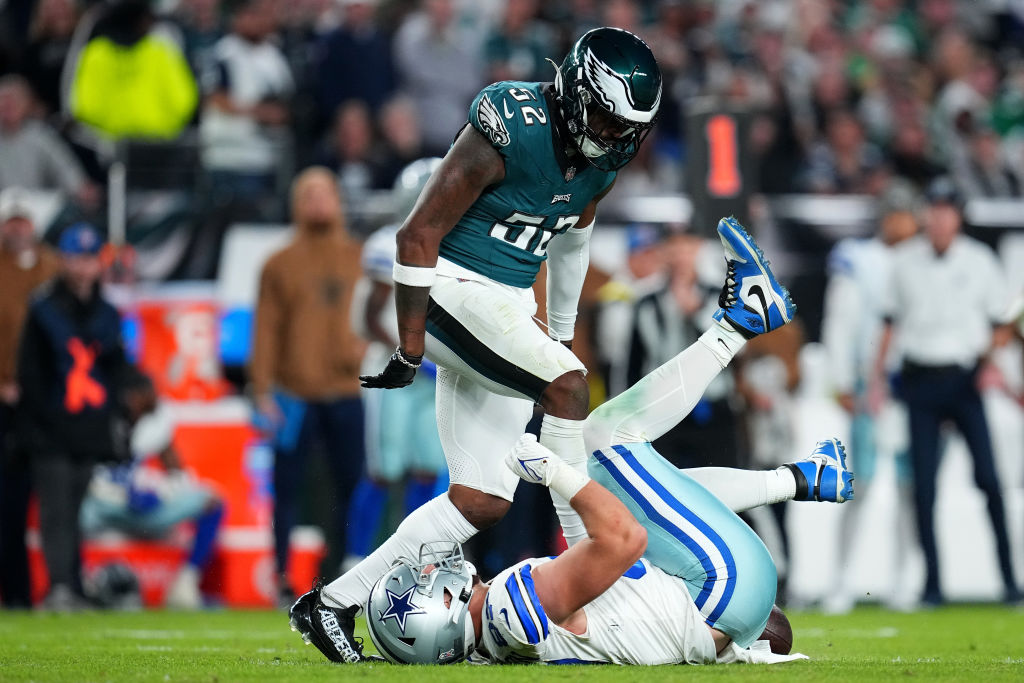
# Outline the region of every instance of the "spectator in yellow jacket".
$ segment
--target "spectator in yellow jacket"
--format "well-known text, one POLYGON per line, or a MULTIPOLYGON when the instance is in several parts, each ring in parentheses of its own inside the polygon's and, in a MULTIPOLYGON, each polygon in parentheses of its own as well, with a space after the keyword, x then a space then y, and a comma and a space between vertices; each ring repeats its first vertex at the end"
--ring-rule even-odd
POLYGON ((183 53, 173 42, 151 30, 154 18, 146 2, 129 0, 113 7, 99 25, 97 35, 87 43, 80 54, 71 87, 70 110, 73 117, 112 139, 133 138, 172 139, 178 136, 192 118, 198 102, 197 84, 183 53))

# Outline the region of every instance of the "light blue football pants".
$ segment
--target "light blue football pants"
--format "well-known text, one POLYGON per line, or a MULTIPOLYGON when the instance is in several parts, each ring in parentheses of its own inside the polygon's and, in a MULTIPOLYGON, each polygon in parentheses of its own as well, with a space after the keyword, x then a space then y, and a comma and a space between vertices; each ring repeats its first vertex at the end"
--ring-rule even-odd
POLYGON ((777 577, 775 565, 764 543, 734 512, 699 483, 664 459, 649 442, 616 445, 596 451, 588 462, 589 475, 619 498, 647 530, 648 544, 644 557, 667 573, 682 578, 708 625, 728 635, 741 647, 748 647, 762 634, 776 597, 777 577))
POLYGON ((366 460, 368 473, 378 481, 389 482, 399 481, 410 472, 418 474, 438 473, 445 469, 445 457, 439 437, 435 412, 435 380, 425 374, 418 374, 412 384, 399 391, 363 390, 362 394, 366 419, 366 460))

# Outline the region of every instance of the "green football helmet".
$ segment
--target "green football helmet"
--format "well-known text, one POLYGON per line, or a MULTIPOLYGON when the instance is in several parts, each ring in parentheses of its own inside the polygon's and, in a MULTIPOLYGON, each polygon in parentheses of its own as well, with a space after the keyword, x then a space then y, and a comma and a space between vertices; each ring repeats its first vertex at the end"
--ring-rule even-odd
POLYGON ((592 165, 603 171, 612 171, 621 168, 633 158, 656 121, 662 93, 662 76, 652 51, 640 38, 622 29, 605 27, 591 30, 579 39, 557 69, 555 84, 558 106, 576 146, 592 165), (618 137, 608 137, 609 132, 618 137))

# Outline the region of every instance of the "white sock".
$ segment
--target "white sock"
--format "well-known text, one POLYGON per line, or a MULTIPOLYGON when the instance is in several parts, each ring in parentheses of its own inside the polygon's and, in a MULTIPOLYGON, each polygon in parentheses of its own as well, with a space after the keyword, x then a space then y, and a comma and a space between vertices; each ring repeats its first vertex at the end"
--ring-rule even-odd
POLYGON ((772 470, 745 470, 716 467, 683 469, 683 471, 703 486, 735 512, 740 512, 764 505, 772 504, 793 499, 796 493, 796 481, 791 471, 785 467, 772 470))
MULTIPOLYGON (((561 458, 565 464, 580 472, 586 473, 587 452, 584 444, 583 433, 583 421, 545 415, 542 421, 539 442, 548 448, 561 458)), ((550 494, 567 543, 569 547, 589 536, 581 519, 565 498, 551 490, 550 494)))
POLYGON ((715 325, 695 342, 671 359, 651 372, 631 387, 594 410, 587 419, 585 429, 586 447, 588 452, 619 444, 653 441, 674 427, 688 415, 711 383, 745 342, 742 336, 730 327, 715 325))
POLYGON ((434 541, 453 541, 464 543, 476 534, 477 530, 454 505, 446 493, 433 499, 412 512, 399 526, 395 533, 378 548, 349 571, 323 588, 321 595, 323 600, 328 606, 343 608, 353 605, 364 606, 374 585, 398 557, 418 558, 421 544, 434 541))
POLYGON ((697 340, 711 350, 722 368, 725 368, 746 342, 746 338, 737 330, 725 321, 715 321, 715 323, 697 340))

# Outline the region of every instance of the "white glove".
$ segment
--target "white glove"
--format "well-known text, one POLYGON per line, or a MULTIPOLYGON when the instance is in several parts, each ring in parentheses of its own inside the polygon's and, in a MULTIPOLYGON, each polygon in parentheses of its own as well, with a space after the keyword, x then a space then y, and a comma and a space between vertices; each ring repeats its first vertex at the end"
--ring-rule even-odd
POLYGON ((565 463, 558 455, 539 443, 533 434, 523 434, 505 458, 506 466, 523 480, 532 483, 542 484, 561 495, 567 500, 571 500, 591 479, 583 472, 577 471, 565 463))

